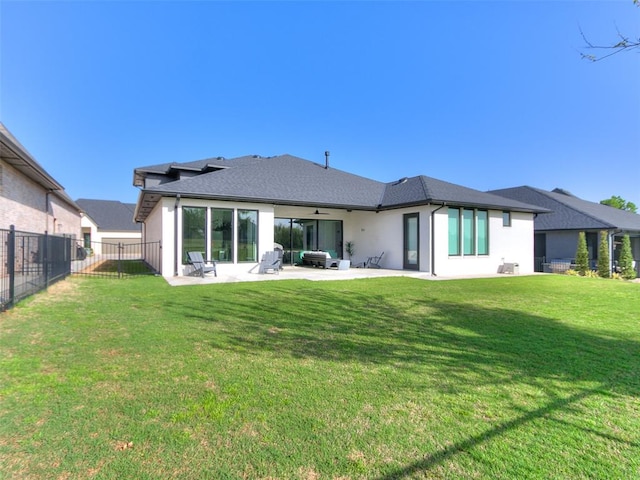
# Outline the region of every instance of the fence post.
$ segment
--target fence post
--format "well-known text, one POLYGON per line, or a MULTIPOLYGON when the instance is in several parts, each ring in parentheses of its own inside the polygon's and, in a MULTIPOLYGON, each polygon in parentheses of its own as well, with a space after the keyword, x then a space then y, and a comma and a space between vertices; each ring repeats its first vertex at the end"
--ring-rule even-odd
POLYGON ((9 277, 9 301, 8 306, 12 306, 15 301, 15 225, 10 225, 9 233, 7 240, 7 269, 9 277))
POLYGON ((49 261, 48 250, 49 238, 48 233, 46 230, 44 233, 43 252, 42 256, 44 279, 45 288, 48 288, 49 284, 49 261))
POLYGON ((118 278, 122 278, 122 262, 121 260, 123 247, 121 242, 119 242, 118 245, 118 278))

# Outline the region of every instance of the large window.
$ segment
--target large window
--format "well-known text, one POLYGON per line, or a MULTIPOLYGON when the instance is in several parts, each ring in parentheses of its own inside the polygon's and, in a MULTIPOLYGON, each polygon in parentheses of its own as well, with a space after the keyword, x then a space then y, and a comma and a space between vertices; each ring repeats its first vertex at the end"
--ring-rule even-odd
POLYGON ((450 256, 465 255, 489 255, 489 229, 488 212, 483 210, 448 208, 448 250, 450 256))
POLYGON ((460 255, 460 209, 452 208, 448 208, 448 227, 449 239, 448 243, 449 247, 448 252, 450 256, 460 255))
POLYGON ((183 263, 188 263, 188 252, 193 251, 200 252, 206 256, 206 208, 196 207, 183 207, 182 212, 182 237, 183 263))
POLYGON ((463 255, 471 255, 475 254, 475 225, 474 211, 469 209, 463 209, 463 255))
POLYGON ((477 240, 477 251, 478 255, 489 255, 489 231, 488 212, 483 210, 479 210, 476 212, 477 224, 476 222, 477 240))
POLYGON ((238 262, 253 262, 257 261, 258 238, 258 211, 252 210, 238 210, 237 214, 238 234, 238 262))
POLYGON ((233 210, 229 209, 221 209, 211 208, 211 259, 222 262, 233 262, 233 210))

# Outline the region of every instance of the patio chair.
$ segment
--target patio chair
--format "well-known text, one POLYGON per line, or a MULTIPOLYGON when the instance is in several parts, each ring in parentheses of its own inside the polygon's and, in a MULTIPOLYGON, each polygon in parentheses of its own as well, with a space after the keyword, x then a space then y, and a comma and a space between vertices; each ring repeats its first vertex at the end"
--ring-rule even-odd
POLYGON ((188 252, 188 256, 190 264, 194 267, 193 271, 188 274, 191 276, 201 276, 203 279, 205 275, 207 273, 213 272, 217 278, 216 262, 214 260, 211 266, 207 266, 201 252, 188 252))
POLYGON ((267 251, 263 256, 259 268, 259 273, 262 274, 267 273, 269 270, 278 275, 281 267, 281 257, 277 251, 267 251))
POLYGON ((380 269, 381 267, 380 263, 382 258, 384 254, 384 250, 379 256, 375 256, 369 257, 365 263, 364 267, 367 268, 376 268, 380 269))

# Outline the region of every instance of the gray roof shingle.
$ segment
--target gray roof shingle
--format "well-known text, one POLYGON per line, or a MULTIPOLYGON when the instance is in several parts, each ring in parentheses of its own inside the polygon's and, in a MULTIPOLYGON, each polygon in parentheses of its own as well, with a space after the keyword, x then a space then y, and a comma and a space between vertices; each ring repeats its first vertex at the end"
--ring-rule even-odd
POLYGON ((80 207, 96 224, 101 231, 141 232, 141 225, 133 220, 136 205, 124 203, 117 201, 85 199, 78 199, 76 202, 80 207))
POLYGON ((272 157, 247 156, 226 160, 220 158, 203 160, 181 164, 164 164, 136 169, 133 181, 141 181, 146 173, 167 175, 168 180, 143 190, 143 199, 137 215, 138 220, 142 220, 159 197, 178 195, 192 197, 298 205, 369 210, 390 209, 430 203, 503 209, 530 212, 537 212, 545 210, 531 205, 424 176, 419 176, 388 183, 380 182, 286 154, 272 157), (182 168, 203 173, 180 179, 172 173, 182 168))
POLYGON ((545 210, 526 203, 491 194, 423 175, 415 177, 402 179, 396 182, 387 184, 382 204, 383 207, 394 207, 413 204, 423 204, 430 203, 454 206, 469 206, 530 212, 539 212, 545 210))
POLYGON ((640 215, 618 209, 597 203, 584 200, 559 190, 552 192, 528 186, 517 187, 492 191, 491 193, 546 208, 551 212, 538 215, 535 220, 535 229, 540 231, 549 230, 583 230, 618 229, 631 232, 640 231, 640 215))
POLYGON ((289 155, 266 158, 251 156, 246 156, 224 161, 224 166, 231 167, 160 185, 149 189, 154 192, 242 200, 359 208, 367 208, 378 204, 386 184, 331 168, 325 169, 323 165, 308 161, 289 155))

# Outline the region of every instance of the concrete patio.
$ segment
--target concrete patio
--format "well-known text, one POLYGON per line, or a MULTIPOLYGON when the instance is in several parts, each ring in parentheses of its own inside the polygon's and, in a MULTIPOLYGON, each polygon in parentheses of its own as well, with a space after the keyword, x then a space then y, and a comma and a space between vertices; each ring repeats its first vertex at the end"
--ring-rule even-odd
POLYGON ((272 273, 260 274, 257 267, 250 271, 229 274, 219 271, 217 278, 212 274, 207 274, 205 278, 188 276, 165 277, 170 286, 178 286, 212 284, 259 281, 296 280, 322 281, 337 280, 347 280, 386 277, 407 277, 425 280, 445 280, 467 278, 485 278, 510 276, 505 274, 461 276, 453 277, 443 277, 433 276, 427 272, 415 272, 404 270, 352 268, 344 270, 297 266, 285 266, 278 274, 272 273))

